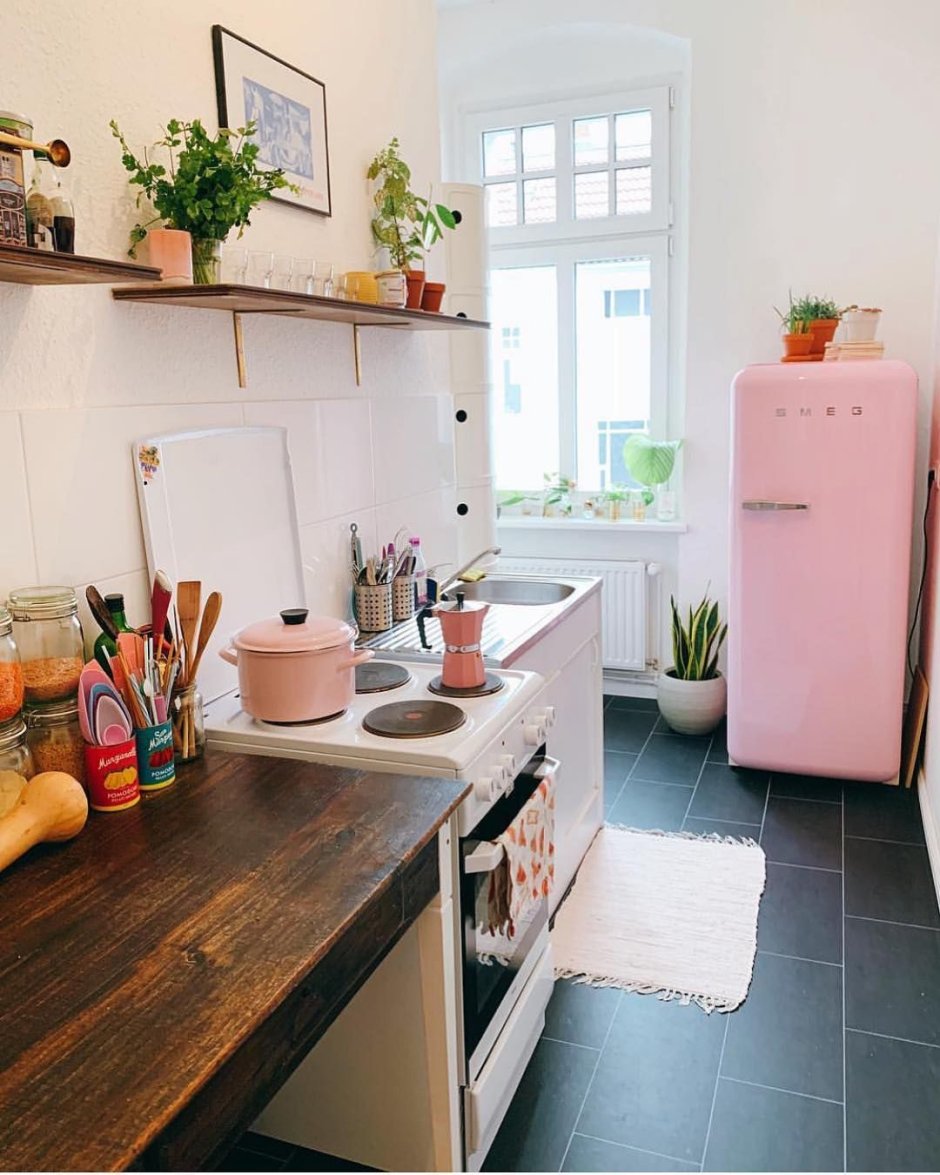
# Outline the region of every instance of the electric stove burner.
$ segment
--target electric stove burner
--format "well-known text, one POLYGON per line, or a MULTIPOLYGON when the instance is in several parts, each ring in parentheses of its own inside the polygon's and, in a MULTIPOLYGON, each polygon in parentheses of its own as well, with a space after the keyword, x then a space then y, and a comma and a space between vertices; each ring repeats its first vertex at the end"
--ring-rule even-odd
POLYGON ((460 708, 449 703, 431 700, 415 700, 389 703, 369 712, 362 721, 365 731, 384 737, 399 738, 420 738, 449 733, 466 723, 466 715, 460 708))
POLYGON ((318 726, 331 722, 343 716, 347 711, 344 709, 332 714, 317 719, 279 722, 270 720, 255 719, 255 722, 262 726, 268 726, 280 728, 302 728, 318 726))
POLYGON ((505 682, 494 673, 486 672, 484 681, 481 685, 469 687, 457 687, 447 686, 443 684, 441 675, 434 677, 430 682, 428 686, 429 691, 440 696, 459 698, 468 698, 491 695, 504 688, 505 682))
POLYGON ((381 692, 398 688, 408 683, 412 676, 409 670, 403 666, 390 662, 373 660, 355 667, 355 690, 357 694, 367 694, 381 692))

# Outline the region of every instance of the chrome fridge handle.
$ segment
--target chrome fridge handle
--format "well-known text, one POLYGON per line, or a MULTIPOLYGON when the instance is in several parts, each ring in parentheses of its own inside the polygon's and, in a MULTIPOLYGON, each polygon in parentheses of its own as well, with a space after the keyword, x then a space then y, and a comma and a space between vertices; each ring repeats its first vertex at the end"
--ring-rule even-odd
POLYGON ((788 502, 757 499, 755 500, 743 500, 742 505, 743 510, 756 511, 804 511, 809 509, 809 503, 788 502))

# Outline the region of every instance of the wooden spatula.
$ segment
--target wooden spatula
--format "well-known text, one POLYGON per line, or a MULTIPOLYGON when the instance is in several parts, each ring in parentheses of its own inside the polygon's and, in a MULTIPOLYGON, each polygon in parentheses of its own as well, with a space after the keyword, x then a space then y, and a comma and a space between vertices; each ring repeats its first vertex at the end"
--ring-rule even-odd
POLYGON ((180 581, 177 586, 177 608, 185 650, 185 680, 188 684, 193 678, 192 667, 196 649, 196 632, 200 614, 201 594, 201 581, 180 581))
POLYGON ((222 605, 222 595, 214 590, 207 598, 201 621, 195 655, 187 678, 190 683, 194 682, 205 649, 218 621, 222 605))

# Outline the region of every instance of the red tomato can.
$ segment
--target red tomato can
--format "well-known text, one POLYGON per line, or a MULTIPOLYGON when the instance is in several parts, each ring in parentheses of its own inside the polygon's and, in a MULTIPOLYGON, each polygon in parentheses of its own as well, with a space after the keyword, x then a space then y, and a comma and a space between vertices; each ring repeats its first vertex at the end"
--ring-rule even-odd
POLYGON ((140 791, 137 760, 136 742, 133 737, 123 743, 109 746, 85 745, 86 784, 91 808, 98 811, 117 811, 131 807, 140 802, 140 791))

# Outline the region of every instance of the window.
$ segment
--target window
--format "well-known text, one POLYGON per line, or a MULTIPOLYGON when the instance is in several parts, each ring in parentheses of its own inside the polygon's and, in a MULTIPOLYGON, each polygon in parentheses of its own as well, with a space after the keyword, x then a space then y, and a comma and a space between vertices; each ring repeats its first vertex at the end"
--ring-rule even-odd
POLYGON ((667 436, 668 273, 671 224, 669 158, 669 90, 665 88, 475 115, 467 121, 473 160, 486 191, 486 214, 489 227, 494 395, 494 450, 496 483, 502 489, 532 490, 541 487, 543 473, 556 470, 575 478, 579 488, 591 492, 631 482, 622 455, 624 442, 634 431, 667 436))

